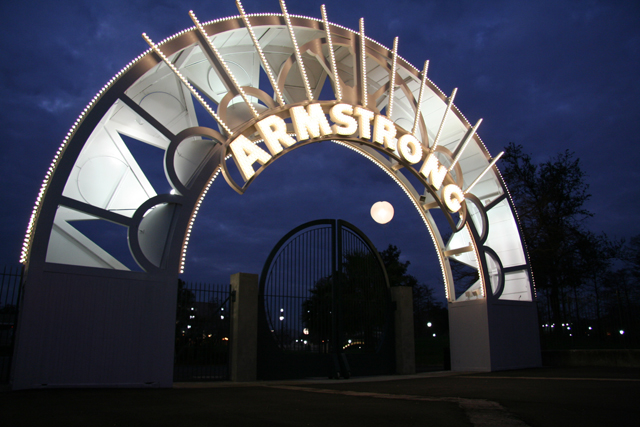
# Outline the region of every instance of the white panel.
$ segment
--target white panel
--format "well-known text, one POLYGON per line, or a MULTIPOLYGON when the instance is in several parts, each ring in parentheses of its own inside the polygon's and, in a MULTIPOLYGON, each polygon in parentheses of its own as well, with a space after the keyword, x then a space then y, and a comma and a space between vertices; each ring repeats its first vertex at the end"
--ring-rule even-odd
POLYGON ((175 205, 164 204, 155 207, 147 212, 140 224, 138 231, 138 236, 140 248, 148 260, 155 265, 160 267, 166 246, 168 234, 175 209, 175 205))
POLYGON ((156 129, 142 119, 128 107, 118 101, 122 105, 113 116, 109 124, 114 129, 119 133, 159 148, 166 150, 169 144, 169 140, 165 137, 156 129))
MULTIPOLYGON (((90 137, 80 154, 68 179, 63 192, 64 196, 107 210, 117 211, 122 214, 130 216, 144 201, 156 195, 156 193, 118 133, 108 125, 96 129, 90 137)), ((162 164, 156 166, 162 169, 162 164)))
POLYGON ((480 299, 484 299, 483 291, 481 287, 481 282, 482 281, 478 280, 456 299, 456 302, 477 300, 480 299))
POLYGON ((216 143, 210 140, 196 139, 190 139, 185 141, 184 141, 177 147, 174 159, 174 167, 177 175, 183 185, 188 186, 189 182, 193 175, 198 169, 203 160, 207 160, 207 153, 214 148, 216 143))
POLYGON ((485 299, 476 301, 449 303, 448 307, 451 355, 451 371, 491 371, 490 335, 490 328, 487 310, 487 303, 485 299))
POLYGON ((176 134, 185 129, 194 126, 197 122, 187 107, 187 102, 192 102, 186 99, 181 82, 168 68, 165 64, 161 63, 152 70, 148 72, 126 91, 126 94, 173 133, 176 134))
POLYGON ((524 265, 526 262, 519 235, 518 228, 507 201, 504 200, 487 212, 489 223, 489 235, 485 244, 495 251, 500 258, 503 268, 520 265, 524 265))
POLYGON ((518 271, 516 272, 510 272, 505 274, 505 283, 504 290, 500 298, 502 300, 532 301, 531 288, 528 275, 526 271, 518 271))
MULTIPOLYGON (((465 247, 470 245, 472 241, 471 237, 466 226, 460 231, 452 235, 449 241, 446 246, 446 250, 453 250, 465 247)), ((457 261, 474 268, 478 270, 477 260, 475 256, 475 252, 469 251, 450 257, 457 261)))
POLYGON ((94 274, 74 274, 71 269, 37 274, 30 272, 29 299, 21 308, 21 323, 20 338, 16 343, 12 389, 71 387, 172 387, 177 280, 171 277, 161 280, 138 280, 118 274, 106 275, 100 270, 94 274))
POLYGON ((139 180, 130 168, 128 168, 123 175, 118 187, 114 193, 112 198, 108 206, 108 210, 116 212, 125 215, 131 216, 137 207, 143 202, 147 200, 149 196, 145 191, 139 180))
MULTIPOLYGON (((124 270, 130 270, 69 224, 67 220, 79 218, 77 213, 65 207, 60 207, 57 211, 49 241, 47 251, 46 262, 64 264, 124 270)), ((86 218, 88 216, 80 214, 86 218)))
POLYGON ((468 215, 474 225, 478 235, 481 236, 483 232, 483 227, 484 227, 482 215, 475 203, 469 202, 467 199, 467 209, 468 215))
POLYGON ((89 159, 81 166, 78 175, 78 187, 81 197, 88 203, 97 207, 106 208, 123 177, 129 168, 124 161, 115 157, 105 156, 97 156, 89 159))

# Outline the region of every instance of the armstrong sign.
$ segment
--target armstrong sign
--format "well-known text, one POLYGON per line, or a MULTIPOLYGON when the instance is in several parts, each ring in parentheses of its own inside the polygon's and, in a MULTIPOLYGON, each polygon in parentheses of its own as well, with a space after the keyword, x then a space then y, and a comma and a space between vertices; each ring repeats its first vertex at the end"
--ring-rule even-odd
MULTIPOLYGON (((435 144, 430 149, 413 134, 399 127, 389 118, 361 106, 331 101, 324 101, 291 106, 279 112, 254 121, 228 143, 228 149, 246 185, 256 174, 255 163, 265 167, 276 157, 298 145, 322 140, 345 139, 366 144, 380 150, 394 158, 399 164, 412 172, 440 201, 452 213, 459 212, 465 202, 465 194, 450 174, 458 160, 453 160, 448 168, 442 165, 436 154, 437 148, 435 144), (257 132, 262 139, 254 142, 245 136, 257 132), (290 133, 286 118, 290 118, 294 134, 290 133), (255 143, 263 141, 267 150, 260 147, 255 143), (439 196, 434 193, 442 189, 439 196)), ((225 176, 232 186, 237 187, 225 166, 225 176)))

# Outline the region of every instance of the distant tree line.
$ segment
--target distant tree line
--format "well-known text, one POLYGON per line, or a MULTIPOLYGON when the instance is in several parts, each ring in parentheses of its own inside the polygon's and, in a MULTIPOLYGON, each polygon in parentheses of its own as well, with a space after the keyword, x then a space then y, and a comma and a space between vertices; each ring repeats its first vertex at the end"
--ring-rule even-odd
POLYGON ((539 317, 544 347, 637 347, 640 343, 640 235, 632 236, 628 240, 611 238, 604 233, 597 234, 587 229, 588 221, 593 215, 584 205, 590 198, 584 172, 576 155, 567 150, 544 162, 538 164, 518 145, 510 143, 506 148, 502 161, 503 175, 515 204, 530 258, 537 295, 539 317))

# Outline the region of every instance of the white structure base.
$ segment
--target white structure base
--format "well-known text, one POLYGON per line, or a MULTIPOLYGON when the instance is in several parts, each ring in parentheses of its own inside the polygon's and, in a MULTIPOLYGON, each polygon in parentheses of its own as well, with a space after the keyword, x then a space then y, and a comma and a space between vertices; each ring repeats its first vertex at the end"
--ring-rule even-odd
POLYGON ((538 367, 542 364, 535 303, 529 302, 502 301, 492 302, 484 299, 449 303, 449 318, 451 358, 451 370, 456 371, 494 371, 538 367))
POLYGON ((171 387, 173 380, 173 363, 177 285, 175 278, 151 280, 141 274, 142 280, 132 279, 132 274, 86 268, 86 274, 64 272, 66 265, 58 271, 46 271, 30 275, 26 284, 18 323, 20 330, 14 354, 12 386, 14 390, 31 388, 62 387, 171 387))

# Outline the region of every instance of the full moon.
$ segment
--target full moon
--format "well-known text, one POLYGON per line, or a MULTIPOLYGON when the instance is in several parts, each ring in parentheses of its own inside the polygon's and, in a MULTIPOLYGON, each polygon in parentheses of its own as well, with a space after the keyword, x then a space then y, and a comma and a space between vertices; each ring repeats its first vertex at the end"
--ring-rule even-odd
POLYGON ((380 201, 372 205, 371 211, 371 216, 377 223, 381 224, 385 224, 389 222, 393 218, 394 214, 394 209, 392 205, 388 202, 384 201, 380 201))

